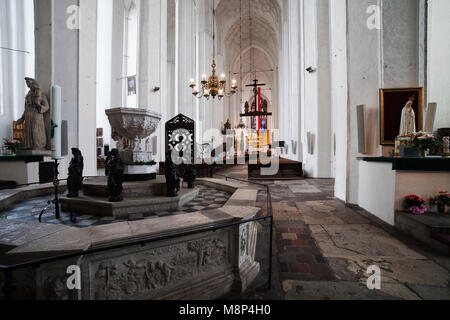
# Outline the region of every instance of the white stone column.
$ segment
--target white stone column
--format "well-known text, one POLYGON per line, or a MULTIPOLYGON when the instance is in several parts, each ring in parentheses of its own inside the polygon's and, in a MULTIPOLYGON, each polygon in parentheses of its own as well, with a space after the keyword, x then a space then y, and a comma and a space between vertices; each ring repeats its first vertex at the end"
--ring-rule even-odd
MULTIPOLYGON (((212 27, 211 12, 212 8, 209 1, 205 0, 199 1, 198 28, 198 64, 196 78, 198 87, 203 74, 209 77, 211 73, 212 53, 212 27)), ((203 133, 207 130, 213 128, 212 119, 215 116, 213 110, 213 103, 202 98, 198 104, 199 118, 201 125, 199 136, 202 143, 208 141, 203 141, 203 133)))
POLYGON ((176 37, 175 60, 175 108, 177 113, 181 113, 191 118, 195 118, 194 111, 194 103, 191 89, 189 86, 189 80, 195 75, 195 40, 194 36, 195 28, 194 1, 190 0, 176 0, 176 37))
POLYGON ((81 14, 80 17, 79 43, 79 49, 78 98, 79 103, 78 108, 78 147, 82 152, 85 160, 84 167, 84 176, 93 176, 97 175, 97 160, 96 129, 97 123, 96 119, 97 115, 96 109, 97 57, 97 0, 79 0, 81 14))
POLYGON ((139 66, 138 70, 139 74, 139 96, 138 103, 139 108, 148 109, 163 115, 160 126, 155 133, 158 143, 156 158, 160 159, 164 144, 164 123, 169 119, 167 115, 170 114, 167 104, 167 53, 167 0, 142 0, 140 8, 140 27, 139 66))
MULTIPOLYGON (((84 0, 35 0, 36 12, 36 61, 37 79, 41 84, 45 94, 49 93, 51 85, 56 84, 61 86, 63 107, 62 112, 62 119, 68 121, 68 148, 76 147, 80 148, 85 158, 85 175, 91 175, 96 174, 96 143, 95 134, 96 124, 95 120, 96 112, 95 100, 96 94, 95 86, 96 68, 96 1, 84 0), (84 29, 80 30, 75 23, 77 19, 77 12, 86 11, 84 15, 82 13, 79 26, 84 29), (68 7, 72 9, 71 13, 67 13, 68 7)), ((61 161, 60 172, 63 178, 67 173, 67 166, 71 157, 70 153, 61 161)))
POLYGON ((111 52, 112 52, 111 63, 111 106, 103 106, 107 109, 110 108, 125 107, 125 88, 124 84, 125 80, 124 63, 125 63, 124 54, 124 22, 125 16, 123 0, 112 1, 113 11, 112 34, 113 34, 111 52))
POLYGON ((330 61, 331 57, 330 46, 330 24, 329 1, 325 0, 312 0, 304 2, 304 44, 303 48, 304 56, 304 65, 299 67, 304 79, 304 93, 302 111, 304 118, 303 143, 304 141, 304 166, 305 172, 308 176, 316 178, 329 178, 332 176, 331 169, 331 126, 332 122, 331 117, 331 84, 330 61), (308 149, 307 133, 311 134, 311 150, 308 149), (309 67, 313 68, 315 72, 310 73, 304 70, 309 67))
POLYGON ((300 25, 300 1, 288 1, 289 8, 289 77, 289 115, 288 113, 291 125, 289 134, 291 138, 290 140, 291 159, 299 161, 303 161, 303 152, 302 127, 301 115, 300 92, 300 71, 301 73, 300 67, 301 63, 300 58, 300 34, 301 30, 300 25))
POLYGON ((332 102, 333 114, 333 126, 334 138, 332 142, 334 158, 335 180, 335 193, 336 197, 345 201, 347 198, 347 175, 349 168, 349 150, 348 139, 349 131, 348 124, 349 118, 348 109, 348 93, 347 46, 347 0, 335 0, 330 3, 331 44, 332 53, 331 58, 332 63, 331 74, 332 102))

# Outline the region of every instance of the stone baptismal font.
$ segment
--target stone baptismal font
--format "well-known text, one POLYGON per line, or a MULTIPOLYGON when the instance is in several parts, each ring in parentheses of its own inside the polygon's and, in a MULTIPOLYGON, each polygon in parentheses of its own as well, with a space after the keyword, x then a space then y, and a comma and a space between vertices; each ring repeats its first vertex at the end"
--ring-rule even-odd
POLYGON ((70 213, 109 217, 125 217, 138 214, 145 214, 151 212, 176 209, 194 199, 199 193, 199 189, 185 189, 176 194, 166 194, 166 180, 164 176, 156 176, 157 166, 152 157, 151 136, 157 129, 162 117, 158 114, 145 109, 118 108, 105 111, 110 121, 112 129, 117 141, 117 148, 112 150, 110 162, 114 162, 106 172, 107 177, 101 177, 86 179, 83 183, 83 196, 62 198, 62 210, 70 213), (123 143, 124 139, 131 142, 126 148, 123 143), (116 172, 118 167, 116 163, 120 163, 120 173, 116 172), (141 147, 145 141, 145 148, 141 147))
POLYGON ((137 181, 150 180, 156 178, 156 165, 153 161, 152 156, 152 146, 150 137, 156 130, 161 120, 162 116, 147 109, 121 108, 116 108, 105 111, 108 117, 117 143, 117 148, 122 161, 125 165, 125 181, 137 181), (127 148, 124 147, 123 140, 125 138, 130 142, 127 148), (145 148, 142 147, 142 141, 145 141, 145 148))

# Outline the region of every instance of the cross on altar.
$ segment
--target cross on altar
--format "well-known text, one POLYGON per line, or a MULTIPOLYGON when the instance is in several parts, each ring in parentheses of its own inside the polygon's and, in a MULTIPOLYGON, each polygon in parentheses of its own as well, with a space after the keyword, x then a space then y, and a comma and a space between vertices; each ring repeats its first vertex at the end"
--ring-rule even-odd
POLYGON ((258 106, 258 87, 262 87, 267 85, 265 84, 258 84, 258 80, 256 79, 252 81, 254 82, 254 83, 250 85, 246 85, 246 87, 253 87, 254 94, 255 108, 258 106))

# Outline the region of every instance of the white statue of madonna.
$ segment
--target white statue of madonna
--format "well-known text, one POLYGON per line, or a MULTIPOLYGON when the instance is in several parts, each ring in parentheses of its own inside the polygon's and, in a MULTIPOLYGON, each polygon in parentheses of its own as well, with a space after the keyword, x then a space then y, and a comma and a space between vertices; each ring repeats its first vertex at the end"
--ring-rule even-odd
POLYGON ((406 137, 411 135, 415 133, 416 132, 416 128, 415 113, 413 109, 413 105, 415 98, 416 97, 411 97, 407 103, 406 104, 402 111, 401 120, 400 133, 399 137, 406 137))

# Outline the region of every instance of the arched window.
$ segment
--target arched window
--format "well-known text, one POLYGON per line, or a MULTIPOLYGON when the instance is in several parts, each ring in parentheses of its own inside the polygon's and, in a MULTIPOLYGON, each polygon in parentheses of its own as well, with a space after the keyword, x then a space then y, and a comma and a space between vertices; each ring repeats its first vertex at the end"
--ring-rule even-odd
POLYGON ((35 77, 35 43, 34 0, 2 0, 0 3, 0 129, 1 127, 0 138, 11 138, 11 129, 12 121, 16 120, 22 115, 24 107, 24 100, 27 90, 24 77, 35 77))

